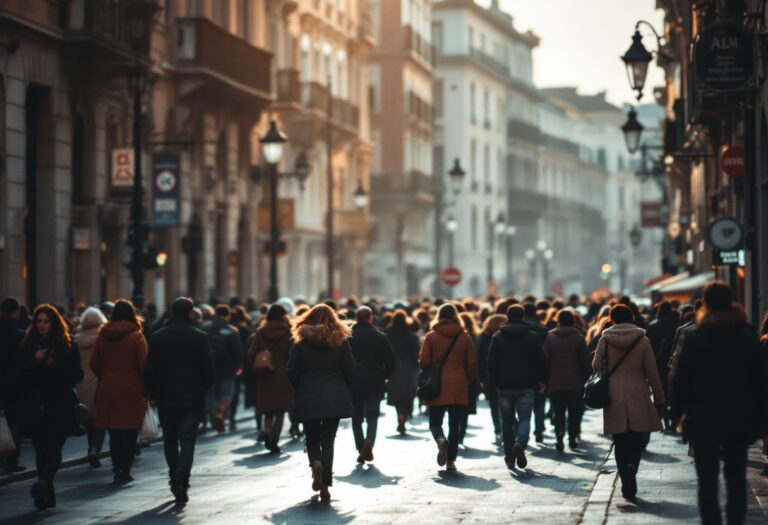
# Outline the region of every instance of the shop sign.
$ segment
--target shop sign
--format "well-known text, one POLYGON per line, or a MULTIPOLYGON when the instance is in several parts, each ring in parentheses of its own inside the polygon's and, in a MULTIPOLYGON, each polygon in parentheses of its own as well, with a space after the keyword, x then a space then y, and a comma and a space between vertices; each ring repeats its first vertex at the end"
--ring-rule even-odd
POLYGON ((179 153, 159 152, 152 155, 152 222, 154 226, 169 227, 175 227, 180 225, 180 157, 179 153))
POLYGON ((133 184, 134 168, 134 150, 127 148, 114 148, 112 151, 112 170, 110 179, 112 188, 131 188, 133 184))
POLYGON ((666 223, 668 219, 668 212, 662 204, 657 202, 645 202, 641 204, 641 223, 642 227, 647 228, 663 227, 666 223))
POLYGON ((753 87, 755 75, 755 49, 753 36, 746 32, 740 24, 729 22, 718 22, 707 27, 699 33, 694 44, 694 55, 695 75, 701 88, 716 93, 730 92, 744 90, 753 87))
POLYGON ((746 259, 745 252, 742 248, 737 250, 713 250, 712 259, 715 266, 734 266, 745 267, 746 259))

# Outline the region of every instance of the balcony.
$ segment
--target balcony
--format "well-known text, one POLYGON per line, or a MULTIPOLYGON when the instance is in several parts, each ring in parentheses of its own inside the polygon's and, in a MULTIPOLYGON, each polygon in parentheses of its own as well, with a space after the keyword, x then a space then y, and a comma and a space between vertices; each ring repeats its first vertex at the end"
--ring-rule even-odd
POLYGON ((288 132, 292 140, 306 147, 311 146, 316 140, 327 140, 328 111, 330 105, 332 140, 334 147, 342 146, 357 137, 359 133, 359 108, 353 103, 345 99, 330 96, 326 85, 312 81, 299 83, 300 106, 299 110, 287 124, 288 132))
POLYGON ((510 119, 508 122, 508 139, 520 140, 535 144, 544 144, 544 138, 538 127, 524 121, 515 119, 510 119))
POLYGON ((406 114, 414 121, 425 126, 431 130, 432 126, 433 110, 432 106, 426 101, 421 98, 413 91, 408 91, 406 97, 406 114))
POLYGON ((195 17, 186 17, 176 19, 177 36, 173 62, 171 69, 182 80, 187 82, 182 87, 183 95, 196 95, 203 98, 208 104, 212 101, 229 101, 242 107, 246 107, 258 114, 271 100, 271 67, 272 53, 251 45, 247 41, 232 34, 205 18, 195 17))
POLYGON ((371 177, 371 201, 376 211, 382 212, 401 208, 405 211, 421 205, 426 213, 434 201, 434 190, 432 177, 417 170, 411 170, 402 177, 381 174, 371 177))
POLYGON ((293 104, 297 105, 301 104, 301 85, 299 77, 299 71, 294 69, 285 69, 277 71, 277 85, 276 102, 283 104, 293 104))
POLYGON ((411 25, 406 25, 403 27, 404 33, 404 49, 410 52, 411 56, 424 67, 431 69, 434 67, 434 55, 435 57, 434 47, 422 38, 420 34, 414 31, 411 25))
POLYGON ((481 50, 472 47, 470 54, 473 59, 487 68, 504 77, 509 77, 510 74, 508 65, 481 50))
POLYGON ((361 16, 358 26, 358 39, 365 44, 371 49, 375 48, 377 44, 377 39, 372 18, 370 14, 366 11, 364 11, 361 16))

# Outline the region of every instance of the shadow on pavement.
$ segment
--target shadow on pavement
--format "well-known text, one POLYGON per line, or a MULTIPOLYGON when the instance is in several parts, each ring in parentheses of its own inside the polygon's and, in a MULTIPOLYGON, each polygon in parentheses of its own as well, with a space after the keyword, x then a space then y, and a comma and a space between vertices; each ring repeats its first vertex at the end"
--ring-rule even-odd
POLYGON ((403 477, 386 475, 373 465, 368 464, 367 467, 362 465, 357 465, 351 473, 345 476, 334 476, 337 480, 367 488, 376 488, 387 485, 397 485, 403 477))
POLYGON ((253 454, 264 448, 262 444, 252 444, 254 445, 249 445, 236 448, 230 451, 235 454, 240 454, 244 455, 253 454))
POLYGON ((541 474, 530 468, 523 471, 514 468, 509 471, 512 478, 523 484, 539 488, 543 488, 562 493, 568 494, 572 492, 574 488, 581 480, 562 478, 553 474, 541 474))
POLYGON ((341 524, 348 523, 354 520, 356 516, 352 512, 342 513, 333 506, 333 502, 323 502, 316 496, 309 500, 302 502, 271 515, 265 515, 263 518, 277 525, 304 525, 308 523, 317 524, 329 523, 336 524, 341 524))
POLYGON ((648 514, 662 518, 675 519, 697 519, 699 516, 698 508, 696 503, 688 504, 663 500, 659 502, 650 502, 638 497, 634 502, 623 502, 616 504, 616 508, 622 513, 626 514, 637 513, 648 514))
POLYGON ((646 461, 652 463, 660 463, 664 464, 679 463, 680 459, 672 455, 666 454, 662 454, 650 451, 646 451, 642 456, 642 461, 646 461))
POLYGON ((470 459, 485 459, 498 454, 494 452, 485 449, 481 449, 471 448, 467 447, 459 450, 459 457, 470 459))
POLYGON ((245 458, 234 460, 233 463, 236 466, 246 467, 250 469, 255 469, 277 465, 289 459, 290 456, 284 453, 279 454, 272 454, 268 452, 257 454, 245 458))
POLYGON ((178 523, 184 519, 184 506, 180 505, 176 505, 173 501, 168 501, 153 508, 132 516, 123 520, 110 520, 110 523, 130 524, 163 523, 178 523))
POLYGON ((388 439, 399 441, 425 441, 430 439, 426 437, 421 437, 406 433, 403 435, 397 434, 385 436, 387 440, 388 439))
POLYGON ((466 474, 459 472, 440 471, 437 478, 432 479, 436 483, 454 488, 484 492, 488 492, 496 489, 502 486, 494 479, 487 479, 480 477, 466 474))

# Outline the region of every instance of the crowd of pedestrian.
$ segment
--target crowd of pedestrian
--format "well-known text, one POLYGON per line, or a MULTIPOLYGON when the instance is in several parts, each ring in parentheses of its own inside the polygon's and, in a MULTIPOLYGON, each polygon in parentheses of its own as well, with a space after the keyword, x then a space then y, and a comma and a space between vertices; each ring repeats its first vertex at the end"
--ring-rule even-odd
POLYGON ((358 463, 372 462, 383 400, 397 415, 397 433, 406 434, 414 413, 427 412, 438 466, 455 472, 468 425, 481 394, 490 406, 494 434, 487 437, 499 447, 508 469, 527 469, 529 441, 544 442, 548 417, 552 422, 555 449, 562 454, 581 448, 585 382, 604 386, 603 433, 612 437, 622 496, 631 501, 638 496, 637 475, 644 451, 653 432, 679 433, 690 445, 699 481, 699 502, 703 523, 720 523, 717 479, 722 459, 728 487, 727 523, 743 523, 746 511, 747 448, 759 438, 768 438, 768 315, 758 330, 750 325, 727 284, 713 281, 692 305, 665 301, 643 309, 627 297, 540 299, 531 296, 454 300, 419 298, 394 303, 353 298, 310 305, 285 298, 271 305, 237 299, 199 304, 178 297, 159 319, 153 304, 140 312, 127 300, 79 309, 70 315, 59 306, 39 305, 30 315, 16 299, 6 298, 0 305, 0 402, 16 448, 3 456, 3 467, 11 473, 24 469, 19 460, 23 437, 32 440, 38 476, 30 492, 38 510, 56 506, 54 482, 67 436, 87 434, 87 457, 91 468, 98 468, 107 433, 115 484, 132 482, 131 467, 147 417, 158 411, 171 490, 178 503, 186 503, 197 435, 206 430, 222 433, 235 430, 241 396, 256 418, 257 439, 271 454, 280 454, 285 420, 291 421, 288 439, 305 438, 312 489, 328 501, 333 480, 334 444, 341 419, 350 418, 358 463))

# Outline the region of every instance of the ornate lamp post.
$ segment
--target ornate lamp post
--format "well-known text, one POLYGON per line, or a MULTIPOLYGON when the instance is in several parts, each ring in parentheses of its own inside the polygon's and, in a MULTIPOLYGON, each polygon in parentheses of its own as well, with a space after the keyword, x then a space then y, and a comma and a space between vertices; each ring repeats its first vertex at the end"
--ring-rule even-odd
POLYGON ((272 120, 268 131, 260 140, 265 160, 270 166, 270 282, 268 292, 268 299, 272 304, 278 300, 278 270, 277 266, 279 235, 278 202, 278 166, 283 153, 283 146, 287 142, 287 138, 277 127, 276 121, 272 120))
POLYGON ((627 122, 621 128, 623 132, 628 151, 631 154, 635 154, 640 148, 641 138, 644 127, 637 118, 637 113, 634 109, 630 109, 627 122))

